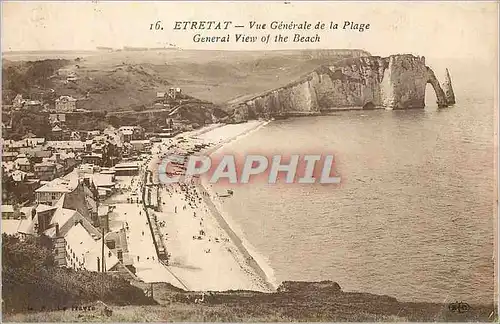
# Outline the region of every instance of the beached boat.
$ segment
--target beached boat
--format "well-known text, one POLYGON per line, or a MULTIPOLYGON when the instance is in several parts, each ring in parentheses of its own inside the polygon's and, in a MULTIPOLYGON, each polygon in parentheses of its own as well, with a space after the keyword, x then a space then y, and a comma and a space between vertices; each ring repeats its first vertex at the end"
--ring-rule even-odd
POLYGON ((226 193, 222 194, 218 194, 219 197, 229 197, 233 195, 233 190, 227 189, 226 193))

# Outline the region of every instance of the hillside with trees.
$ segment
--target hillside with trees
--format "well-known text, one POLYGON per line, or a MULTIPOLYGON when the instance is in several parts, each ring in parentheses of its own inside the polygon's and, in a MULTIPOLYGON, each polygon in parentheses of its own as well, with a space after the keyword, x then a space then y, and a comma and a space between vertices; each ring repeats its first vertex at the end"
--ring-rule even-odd
POLYGON ((58 309, 100 300, 106 303, 117 305, 151 305, 156 303, 145 296, 143 290, 132 285, 126 280, 106 274, 65 268, 60 268, 55 265, 52 253, 52 241, 46 237, 34 237, 30 236, 24 241, 16 237, 3 234, 2 239, 2 294, 3 300, 2 313, 26 312, 31 310, 58 309))

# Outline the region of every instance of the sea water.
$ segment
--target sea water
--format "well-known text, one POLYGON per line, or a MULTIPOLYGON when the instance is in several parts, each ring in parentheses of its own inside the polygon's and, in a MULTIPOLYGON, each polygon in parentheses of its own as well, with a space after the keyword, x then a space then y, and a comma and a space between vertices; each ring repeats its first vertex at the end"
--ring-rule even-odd
POLYGON ((405 301, 421 301, 444 302, 459 300, 471 303, 492 303, 494 291, 495 188, 494 173, 494 111, 492 79, 482 78, 482 84, 473 81, 471 71, 464 70, 453 75, 457 102, 453 107, 438 110, 434 94, 428 86, 425 109, 398 111, 375 110, 338 112, 325 116, 294 118, 272 122, 260 130, 226 146, 223 151, 243 154, 250 152, 293 154, 317 152, 334 153, 336 157, 336 169, 342 177, 342 185, 338 187, 317 184, 303 185, 253 183, 249 185, 232 186, 235 195, 224 199, 224 208, 255 251, 262 256, 273 270, 276 281, 293 280, 308 281, 331 280, 338 282, 343 290, 389 295, 405 301))

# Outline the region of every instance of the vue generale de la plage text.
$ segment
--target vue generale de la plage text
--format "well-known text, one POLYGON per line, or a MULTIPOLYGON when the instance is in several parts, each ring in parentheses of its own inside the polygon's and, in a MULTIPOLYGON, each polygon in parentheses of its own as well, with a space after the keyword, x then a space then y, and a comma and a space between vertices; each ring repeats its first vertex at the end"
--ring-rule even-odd
MULTIPOLYGON (((230 21, 191 20, 189 21, 173 21, 173 30, 179 32, 195 32, 191 39, 195 43, 254 43, 258 42, 267 43, 316 43, 321 41, 321 33, 336 31, 343 31, 366 32, 371 28, 370 23, 352 21, 348 20, 342 21, 288 21, 276 20, 269 22, 250 21, 242 24, 230 21), (229 33, 221 35, 220 31, 226 31, 229 33)), ((157 22, 157 27, 161 26, 161 22, 157 22)))

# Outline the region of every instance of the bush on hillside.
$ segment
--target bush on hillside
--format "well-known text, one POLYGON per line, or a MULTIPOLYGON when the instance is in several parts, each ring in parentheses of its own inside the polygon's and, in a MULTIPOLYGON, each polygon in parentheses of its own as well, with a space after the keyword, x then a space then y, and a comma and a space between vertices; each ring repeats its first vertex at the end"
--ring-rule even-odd
POLYGON ((2 312, 20 312, 29 310, 54 309, 65 307, 69 307, 99 300, 112 304, 121 305, 134 305, 154 304, 155 302, 145 296, 142 290, 132 285, 124 279, 103 273, 84 271, 77 271, 66 268, 60 268, 55 265, 52 253, 52 241, 46 237, 29 237, 23 241, 16 237, 3 234, 2 239, 2 294, 3 299, 2 312))

